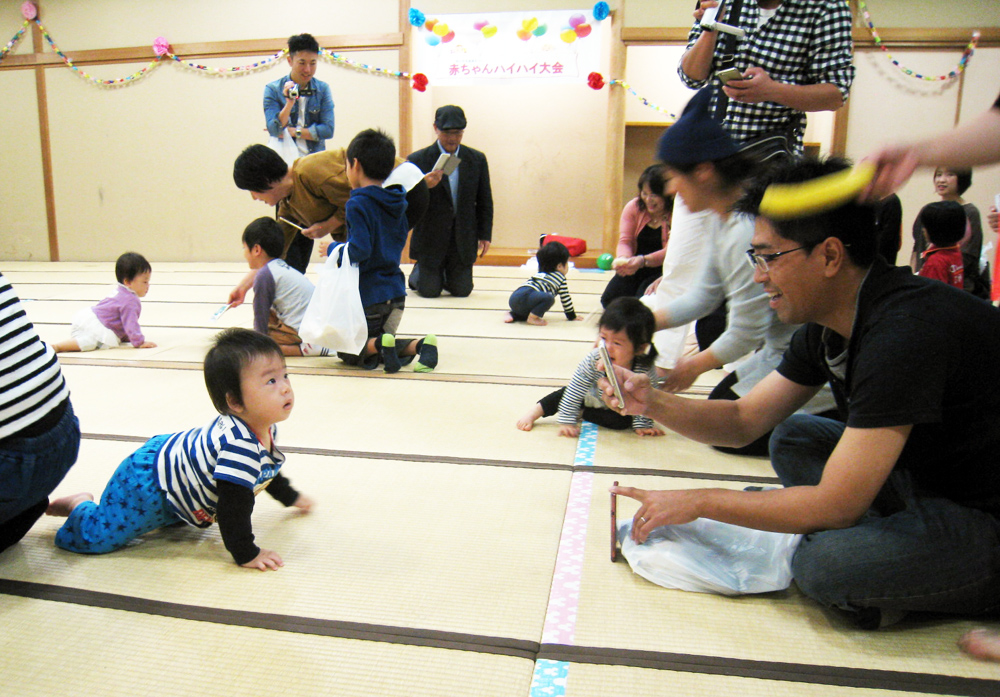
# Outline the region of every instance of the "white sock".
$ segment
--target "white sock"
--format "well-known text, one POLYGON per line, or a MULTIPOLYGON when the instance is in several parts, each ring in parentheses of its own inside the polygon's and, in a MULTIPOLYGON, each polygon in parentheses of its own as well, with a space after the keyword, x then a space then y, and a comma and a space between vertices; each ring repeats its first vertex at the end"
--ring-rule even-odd
POLYGON ((331 353, 328 348, 303 342, 300 347, 303 356, 329 356, 331 353))

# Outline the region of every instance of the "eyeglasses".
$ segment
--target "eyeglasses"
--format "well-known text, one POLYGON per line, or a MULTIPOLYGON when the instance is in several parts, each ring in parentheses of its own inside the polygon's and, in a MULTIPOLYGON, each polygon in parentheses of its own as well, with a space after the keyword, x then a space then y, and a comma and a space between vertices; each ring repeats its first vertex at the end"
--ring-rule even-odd
POLYGON ((746 251, 748 262, 752 268, 766 273, 769 269, 768 267, 769 263, 774 261, 784 255, 808 248, 802 245, 801 247, 779 252, 766 254, 757 254, 752 248, 746 251))

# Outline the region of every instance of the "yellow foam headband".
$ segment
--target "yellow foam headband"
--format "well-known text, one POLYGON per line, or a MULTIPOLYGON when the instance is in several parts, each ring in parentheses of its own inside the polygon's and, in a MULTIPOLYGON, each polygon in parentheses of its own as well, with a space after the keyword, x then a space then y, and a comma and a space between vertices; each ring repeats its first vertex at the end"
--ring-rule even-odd
POLYGON ((875 165, 869 162, 863 162, 854 167, 836 172, 804 182, 781 184, 773 184, 767 187, 761 201, 759 208, 761 215, 772 220, 787 220, 814 215, 839 207, 857 197, 873 179, 876 170, 875 165))

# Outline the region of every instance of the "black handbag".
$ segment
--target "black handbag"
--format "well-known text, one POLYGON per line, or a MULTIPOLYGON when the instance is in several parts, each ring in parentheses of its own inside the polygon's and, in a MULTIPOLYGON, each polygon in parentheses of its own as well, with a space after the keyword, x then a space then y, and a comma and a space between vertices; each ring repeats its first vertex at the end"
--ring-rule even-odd
POLYGON ((739 152, 756 163, 759 167, 777 165, 792 158, 792 147, 793 139, 789 131, 771 131, 763 134, 739 145, 739 152))

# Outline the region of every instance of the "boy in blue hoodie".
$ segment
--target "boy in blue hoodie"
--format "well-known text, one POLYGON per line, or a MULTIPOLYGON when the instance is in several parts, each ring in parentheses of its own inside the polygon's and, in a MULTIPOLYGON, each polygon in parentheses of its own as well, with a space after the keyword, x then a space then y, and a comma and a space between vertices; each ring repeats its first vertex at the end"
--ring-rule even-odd
POLYGON ((359 290, 367 321, 369 339, 360 355, 338 354, 346 363, 374 370, 381 359, 386 373, 393 373, 416 358, 415 372, 430 372, 436 367, 438 359, 436 337, 430 334, 419 340, 398 340, 395 335, 403 313, 406 293, 404 275, 399 266, 408 231, 405 215, 406 205, 405 191, 398 184, 384 189, 382 185, 395 166, 395 146, 393 140, 381 130, 367 129, 354 137, 346 151, 347 177, 352 189, 345 210, 350 260, 360 266, 359 290))

